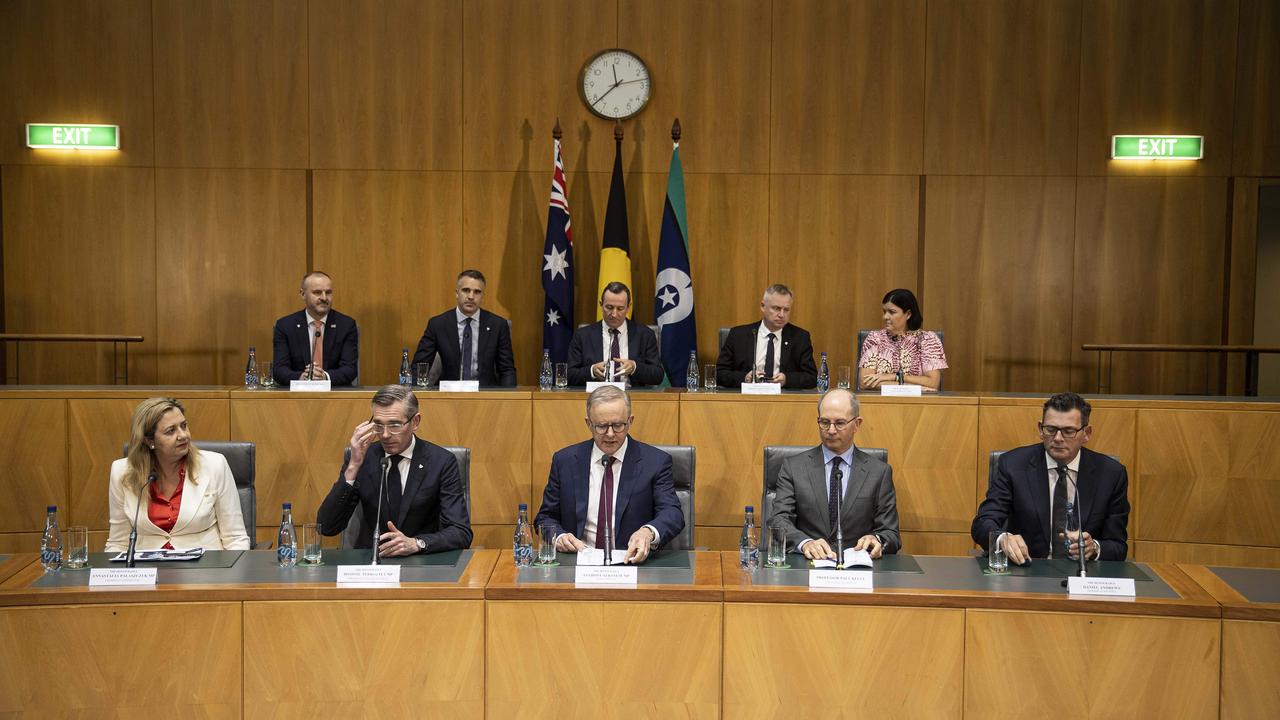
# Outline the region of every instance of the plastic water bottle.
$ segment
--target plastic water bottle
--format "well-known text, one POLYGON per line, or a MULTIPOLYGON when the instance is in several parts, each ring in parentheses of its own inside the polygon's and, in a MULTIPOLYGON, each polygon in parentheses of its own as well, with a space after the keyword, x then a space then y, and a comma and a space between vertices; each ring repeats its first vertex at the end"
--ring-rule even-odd
POLYGON ((698 392, 700 382, 698 360, 695 352, 691 351, 687 368, 686 388, 688 392, 698 392))
POLYGON ((521 503, 518 508, 518 517, 513 540, 513 554, 515 565, 519 567, 527 567, 532 565, 534 561, 534 552, 531 527, 529 522, 527 504, 521 503))
POLYGON ((554 379, 552 362, 550 356, 549 349, 544 348, 540 367, 539 382, 540 390, 548 391, 553 388, 554 379))
POLYGON ((412 386, 413 382, 413 378, 411 373, 410 362, 407 347, 402 349, 402 358, 399 373, 399 384, 405 386, 412 386))
POLYGON ((46 523, 41 542, 41 562, 46 572, 56 572, 61 569, 63 558, 63 547, 59 530, 56 506, 49 505, 47 509, 46 523))
POLYGON ((283 503, 282 518, 277 538, 277 555, 279 567, 294 567, 297 557, 297 539, 291 513, 291 503, 283 503))
POLYGON ((740 543, 740 564, 743 569, 754 570, 759 567, 759 531, 755 523, 753 506, 747 505, 745 509, 745 516, 740 543))
POLYGON ((818 392, 823 393, 829 391, 829 369, 827 355, 826 351, 820 354, 820 363, 818 368, 816 384, 818 392))
POLYGON ((248 359, 245 372, 245 385, 246 389, 254 389, 258 388, 259 384, 256 365, 256 352, 254 346, 250 346, 248 352, 248 359))

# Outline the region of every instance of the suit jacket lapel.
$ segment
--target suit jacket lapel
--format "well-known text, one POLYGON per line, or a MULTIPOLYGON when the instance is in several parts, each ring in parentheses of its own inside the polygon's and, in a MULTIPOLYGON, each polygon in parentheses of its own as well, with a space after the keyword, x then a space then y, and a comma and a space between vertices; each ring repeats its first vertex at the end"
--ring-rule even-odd
POLYGON ((397 527, 402 527, 409 508, 425 477, 425 459, 427 448, 421 439, 417 439, 414 452, 409 464, 408 475, 400 499, 396 520, 397 527))
MULTIPOLYGON (((182 502, 179 509, 179 513, 174 525, 168 534, 173 535, 180 534, 195 517, 203 504, 205 490, 208 486, 208 481, 204 478, 199 484, 193 483, 189 474, 184 478, 182 492, 182 502)), ((143 499, 149 500, 149 497, 143 499)))
POLYGON ((857 497, 862 485, 867 479, 868 472, 866 468, 866 456, 855 449, 852 457, 852 461, 848 476, 848 483, 841 500, 841 523, 846 524, 853 514, 852 500, 857 497))
POLYGON ((636 332, 637 323, 633 320, 627 320, 626 325, 628 333, 628 358, 634 361, 639 357, 640 353, 638 346, 638 332, 636 332))
POLYGON ((782 372, 781 368, 787 365, 789 358, 789 354, 790 342, 792 334, 790 325, 789 324, 783 328, 780 334, 780 346, 778 349, 778 361, 774 372, 782 372))
POLYGON ((585 532, 585 528, 589 507, 591 450, 594 444, 589 441, 579 447, 577 460, 573 464, 574 474, 573 483, 576 524, 575 536, 581 539, 585 532))
POLYGON ((1050 500, 1048 491, 1047 474, 1048 469, 1045 460, 1043 449, 1033 454, 1033 458, 1028 466, 1025 481, 1030 484, 1031 496, 1034 500, 1035 507, 1040 523, 1043 535, 1047 544, 1052 545, 1051 532, 1051 515, 1049 509, 1050 500))
MULTIPOLYGON (((624 516, 631 494, 635 479, 644 461, 638 447, 628 441, 628 452, 622 467, 621 477, 616 478, 614 491, 615 499, 615 505, 613 515, 614 533, 616 537, 619 518, 624 516)), ((625 538, 616 538, 618 542, 626 542, 625 538)))
POLYGON ((325 326, 323 336, 323 363, 324 369, 337 366, 336 357, 338 350, 336 345, 337 339, 337 320, 335 312, 331 310, 325 321, 325 326))
POLYGON ((1076 500, 1082 520, 1089 518, 1089 504, 1096 484, 1092 482, 1096 468, 1096 458, 1088 449, 1082 448, 1080 452, 1080 459, 1076 481, 1076 500))
POLYGON ((828 492, 828 484, 827 469, 820 445, 812 451, 809 459, 811 471, 809 475, 811 489, 818 505, 823 511, 819 513, 821 517, 820 527, 825 528, 824 537, 830 537, 834 532, 829 519, 829 513, 825 510, 829 505, 828 492))

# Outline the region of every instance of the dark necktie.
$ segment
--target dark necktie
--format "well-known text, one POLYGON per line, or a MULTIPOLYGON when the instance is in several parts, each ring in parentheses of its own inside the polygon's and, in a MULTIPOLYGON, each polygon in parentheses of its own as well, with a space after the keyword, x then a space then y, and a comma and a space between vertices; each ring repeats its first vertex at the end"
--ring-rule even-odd
MULTIPOLYGON (((1060 534, 1065 533, 1067 517, 1067 500, 1068 470, 1065 465, 1059 464, 1056 469, 1058 476, 1053 495, 1052 521, 1053 525, 1049 541, 1050 549, 1050 558, 1055 556, 1054 548, 1061 547, 1057 545, 1060 534)), ((1064 548, 1061 554, 1065 558, 1067 554, 1064 548)))
POLYGON ((471 324, 472 318, 468 317, 464 319, 464 325, 461 348, 462 358, 462 364, 461 379, 466 380, 472 379, 472 356, 473 352, 472 343, 473 338, 471 324))
POLYGON ((840 498, 842 494, 842 484, 843 472, 841 467, 844 460, 839 456, 832 458, 829 486, 829 517, 831 528, 832 540, 836 537, 840 520, 839 515, 840 498))
MULTIPOLYGON (((604 456, 601 461, 605 468, 604 476, 599 503, 596 524, 596 536, 595 547, 599 549, 605 549, 606 528, 612 524, 608 522, 612 515, 614 477, 612 467, 615 458, 611 456, 604 456)), ((606 558, 606 562, 612 559, 606 558)))
POLYGON ((774 341, 775 337, 773 333, 768 333, 767 345, 764 363, 765 382, 771 382, 775 373, 774 369, 775 357, 775 348, 774 341))
POLYGON ((387 480, 387 498, 384 521, 379 528, 379 533, 388 532, 385 519, 390 519, 394 522, 399 516, 399 511, 402 492, 399 467, 400 455, 390 456, 390 465, 387 480))
POLYGON ((619 340, 620 334, 617 329, 611 328, 609 332, 611 336, 610 355, 609 359, 620 359, 620 353, 619 340))

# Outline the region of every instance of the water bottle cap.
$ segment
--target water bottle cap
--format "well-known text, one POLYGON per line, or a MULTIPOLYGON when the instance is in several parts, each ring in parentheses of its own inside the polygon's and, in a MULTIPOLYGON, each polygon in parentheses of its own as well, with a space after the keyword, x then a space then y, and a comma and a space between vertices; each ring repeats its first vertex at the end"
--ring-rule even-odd
POLYGON ((744 508, 746 512, 754 512, 754 508, 752 505, 748 505, 744 508))
POLYGON ((46 511, 49 512, 56 512, 57 508, 55 505, 48 505, 46 511))
POLYGON ((282 506, 283 509, 291 509, 291 503, 289 502, 284 502, 282 506))
POLYGON ((255 352, 255 346, 249 346, 249 351, 251 352, 255 352))
POLYGON ((520 503, 518 507, 519 510, 523 511, 527 511, 527 504, 525 503, 520 503))

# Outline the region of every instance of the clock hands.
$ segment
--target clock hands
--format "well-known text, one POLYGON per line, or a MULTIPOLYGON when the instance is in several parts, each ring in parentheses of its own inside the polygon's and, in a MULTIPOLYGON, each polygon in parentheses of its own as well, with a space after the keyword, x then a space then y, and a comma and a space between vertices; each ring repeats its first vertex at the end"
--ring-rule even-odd
POLYGON ((646 81, 646 78, 638 78, 622 81, 618 81, 616 78, 616 67, 614 70, 615 79, 615 83, 599 97, 591 103, 592 107, 596 106, 600 101, 604 99, 610 92, 624 84, 628 84, 646 81))

